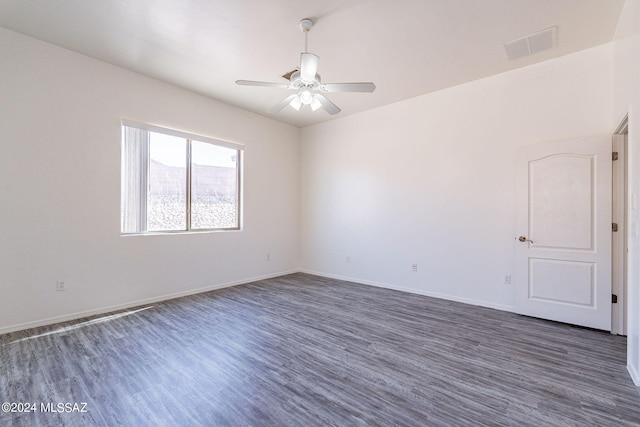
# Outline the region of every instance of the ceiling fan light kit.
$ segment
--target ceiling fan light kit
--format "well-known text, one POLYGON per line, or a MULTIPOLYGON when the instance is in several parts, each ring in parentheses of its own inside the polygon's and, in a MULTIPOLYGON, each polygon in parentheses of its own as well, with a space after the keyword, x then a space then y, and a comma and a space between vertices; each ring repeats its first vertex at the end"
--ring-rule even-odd
POLYGON ((288 105, 298 111, 307 104, 313 112, 321 108, 331 115, 338 114, 342 110, 319 92, 374 92, 375 84, 371 82, 345 83, 321 83, 321 78, 318 73, 319 57, 312 53, 308 53, 307 42, 308 33, 313 26, 313 20, 306 18, 300 21, 298 25, 305 35, 305 52, 301 53, 299 70, 290 74, 290 84, 243 80, 237 80, 236 84, 240 85, 251 86, 273 87, 298 91, 297 93, 289 96, 267 111, 274 114, 280 111, 288 105))

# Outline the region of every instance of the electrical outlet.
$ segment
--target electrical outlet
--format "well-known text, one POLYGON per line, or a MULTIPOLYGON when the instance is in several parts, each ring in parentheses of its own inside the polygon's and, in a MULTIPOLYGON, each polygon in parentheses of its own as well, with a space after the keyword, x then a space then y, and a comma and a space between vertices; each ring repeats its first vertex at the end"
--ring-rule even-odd
POLYGON ((267 253, 266 256, 266 261, 270 261, 271 258, 270 253, 267 253))
POLYGON ((417 272, 418 270, 418 265, 414 263, 413 265, 412 263, 412 270, 413 272, 417 272))
POLYGON ((63 291, 67 290, 67 286, 65 282, 63 281, 57 281, 56 284, 56 290, 59 291, 63 291))
POLYGON ((346 256, 346 263, 350 263, 351 261, 351 256, 349 255, 350 256, 346 256))
POLYGON ((511 275, 504 275, 503 280, 503 284, 511 284, 511 275))

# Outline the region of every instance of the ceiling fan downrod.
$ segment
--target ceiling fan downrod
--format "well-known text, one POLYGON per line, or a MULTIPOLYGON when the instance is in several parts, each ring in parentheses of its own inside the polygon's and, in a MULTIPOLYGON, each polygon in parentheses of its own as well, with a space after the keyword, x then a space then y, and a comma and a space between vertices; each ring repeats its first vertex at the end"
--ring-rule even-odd
POLYGON ((305 36, 305 46, 304 53, 308 52, 308 33, 313 26, 314 24, 312 20, 308 18, 307 18, 300 20, 298 25, 300 29, 304 32, 305 36))

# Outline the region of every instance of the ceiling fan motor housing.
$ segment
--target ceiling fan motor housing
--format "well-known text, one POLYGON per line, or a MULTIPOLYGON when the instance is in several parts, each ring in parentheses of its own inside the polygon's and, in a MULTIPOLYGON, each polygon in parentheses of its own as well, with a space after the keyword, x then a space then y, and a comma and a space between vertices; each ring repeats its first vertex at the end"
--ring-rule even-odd
POLYGON ((313 88, 313 89, 317 89, 320 85, 321 79, 320 75, 317 72, 315 75, 315 79, 312 81, 306 81, 302 80, 299 70, 293 72, 290 76, 291 86, 295 88, 299 88, 305 86, 309 86, 313 88))

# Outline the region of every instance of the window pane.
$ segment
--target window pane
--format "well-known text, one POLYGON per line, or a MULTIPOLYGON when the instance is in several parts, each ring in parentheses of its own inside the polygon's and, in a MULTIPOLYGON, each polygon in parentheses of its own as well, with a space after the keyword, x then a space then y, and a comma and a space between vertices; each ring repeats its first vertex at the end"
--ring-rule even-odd
POLYGON ((219 228, 238 228, 238 150, 218 146, 204 142, 192 141, 192 151, 191 155, 192 161, 191 228, 196 229, 219 228))
POLYGON ((187 225, 186 221, 187 155, 187 141, 183 138, 158 133, 150 132, 149 159, 149 186, 147 206, 147 231, 161 231, 186 230, 187 225))

